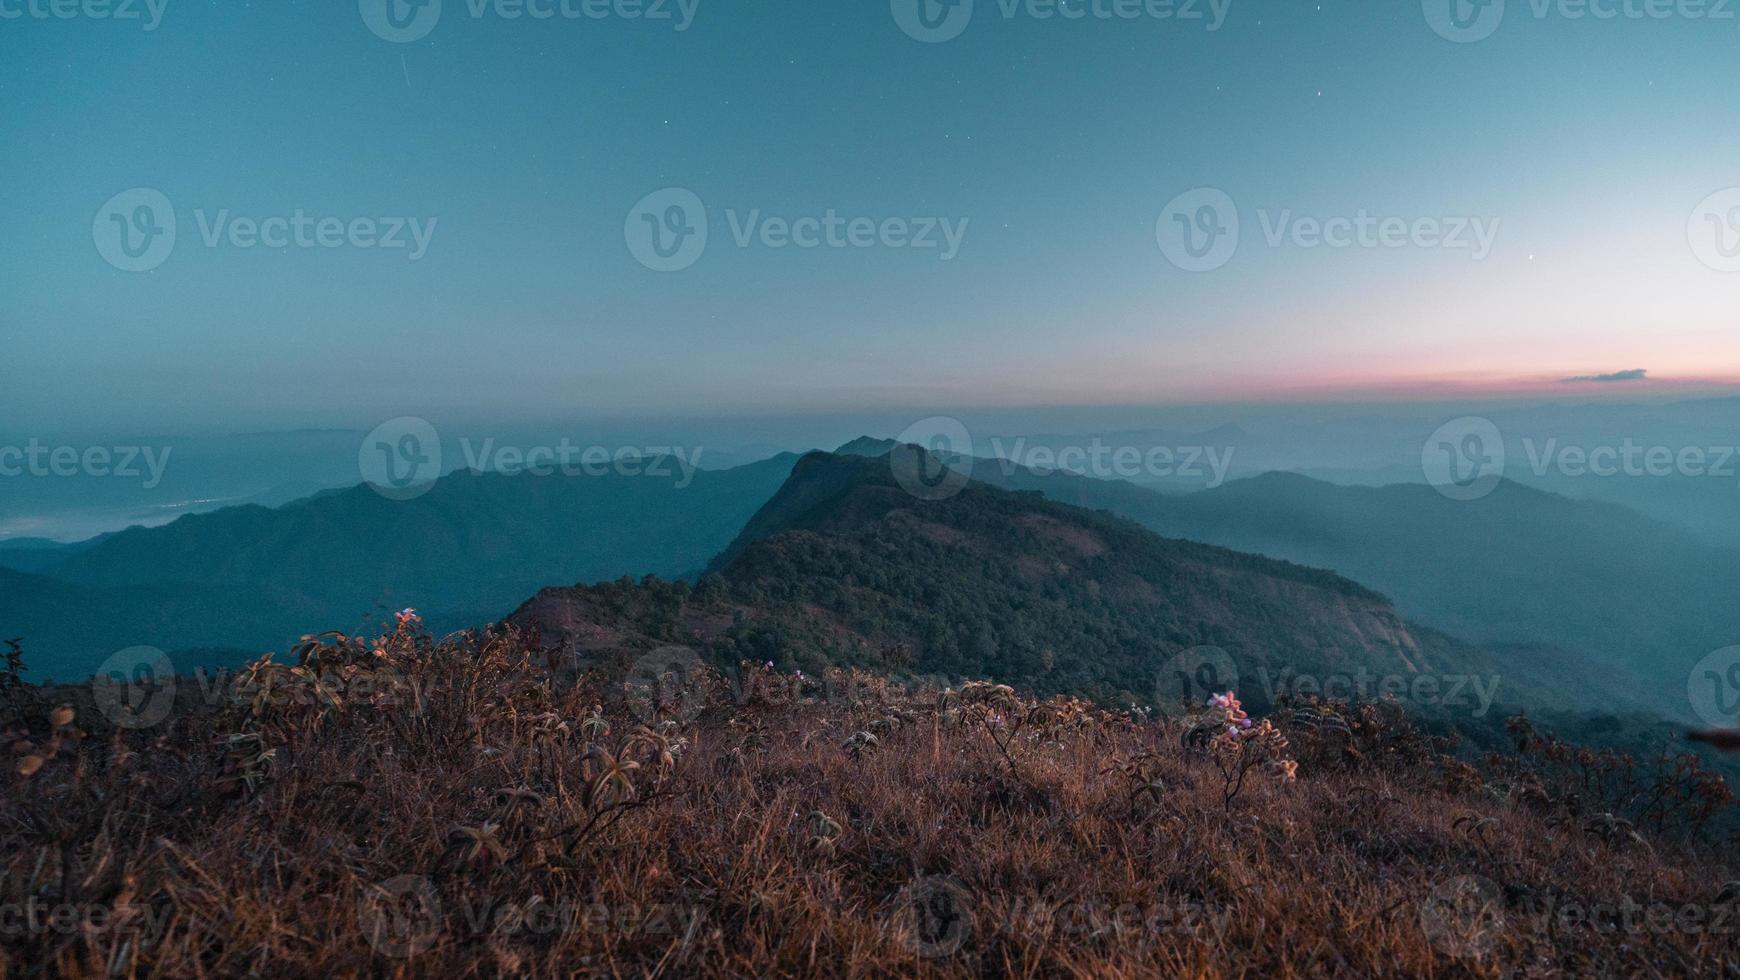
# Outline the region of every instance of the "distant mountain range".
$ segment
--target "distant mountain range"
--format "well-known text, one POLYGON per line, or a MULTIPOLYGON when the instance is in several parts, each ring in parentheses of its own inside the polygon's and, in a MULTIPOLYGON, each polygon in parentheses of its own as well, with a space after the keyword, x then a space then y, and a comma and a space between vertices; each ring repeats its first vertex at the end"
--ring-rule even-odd
POLYGON ((575 477, 456 473, 443 478, 415 500, 389 500, 365 486, 324 493, 276 509, 248 506, 183 517, 163 527, 130 529, 79 546, 15 548, 0 552, 0 636, 23 636, 33 676, 65 678, 86 674, 117 649, 146 644, 170 651, 226 648, 237 658, 284 647, 301 634, 328 629, 371 630, 398 608, 415 606, 435 630, 457 629, 498 619, 545 584, 653 574, 674 577, 699 573, 783 483, 796 457, 784 456, 730 470, 697 472, 686 486, 676 467, 645 466, 670 475, 575 477))
MULTIPOLYGON (((801 480, 786 481, 798 457, 787 455, 731 469, 698 471, 691 486, 645 476, 574 477, 455 473, 412 501, 389 501, 365 486, 321 494, 277 508, 235 507, 67 546, 31 540, 0 545, 0 636, 23 636, 35 676, 78 677, 124 646, 147 645, 231 660, 284 646, 303 633, 324 629, 369 630, 401 606, 416 606, 438 631, 493 621, 544 586, 653 575, 675 579, 738 566, 761 541, 807 526, 838 526, 841 504, 822 476, 857 487, 843 499, 857 505, 877 498, 857 471, 807 463, 801 480), (786 513, 812 497, 816 513, 786 513)), ((1267 474, 1192 494, 1163 494, 1133 484, 1019 467, 1005 460, 978 460, 971 466, 974 481, 1128 519, 1166 538, 1194 541, 1335 572, 1311 587, 1336 592, 1357 581, 1394 615, 1494 652, 1510 681, 1560 689, 1572 701, 1620 710, 1644 704, 1670 714, 1682 709, 1685 672, 1700 656, 1740 639, 1736 554, 1617 506, 1569 499, 1507 482, 1480 502, 1451 502, 1425 486, 1345 487, 1290 474, 1267 474)), ((876 461, 893 443, 859 438, 839 452, 876 461)), ((1119 548, 1162 548, 1116 524, 1119 548)), ((1044 678, 1018 659, 998 668, 1043 686, 1044 678)), ((1267 579, 1301 584, 1304 571, 1264 566, 1267 579)), ((1116 686, 1123 674, 1111 670, 1092 683, 1116 686)), ((1413 644, 1429 647, 1417 626, 1406 628, 1413 644)), ((997 650, 1020 647, 997 632, 997 650)))
MULTIPOLYGON (((1293 474, 1271 473, 1192 494, 1161 495, 1124 482, 1022 468, 1003 460, 977 459, 968 463, 973 479, 1128 518, 1155 532, 1333 570, 1389 596, 1409 618, 1487 647, 1532 650, 1538 662, 1577 665, 1558 680, 1568 690, 1604 691, 1673 715, 1684 710, 1685 681, 1690 667, 1709 652, 1740 641, 1740 607, 1729 598, 1740 591, 1740 550, 1722 547, 1617 505, 1572 499, 1506 481, 1481 501, 1452 501, 1427 486, 1344 487, 1293 474)), ((849 447, 863 455, 883 455, 892 443, 865 439, 849 447)))
MULTIPOLYGON (((1387 593, 1408 615, 1477 643, 1552 645, 1579 655, 1586 671, 1603 670, 1637 681, 1635 690, 1666 710, 1683 702, 1686 678, 1693 664, 1712 651, 1740 641, 1740 550, 1709 545, 1693 535, 1613 504, 1570 499, 1507 481, 1480 501, 1454 502, 1425 486, 1341 487, 1290 474, 1270 474, 1168 502, 1171 507, 1142 521, 1159 533, 1216 543, 1333 569, 1387 593)), ((1561 680, 1569 688, 1584 680, 1571 673, 1561 680)))

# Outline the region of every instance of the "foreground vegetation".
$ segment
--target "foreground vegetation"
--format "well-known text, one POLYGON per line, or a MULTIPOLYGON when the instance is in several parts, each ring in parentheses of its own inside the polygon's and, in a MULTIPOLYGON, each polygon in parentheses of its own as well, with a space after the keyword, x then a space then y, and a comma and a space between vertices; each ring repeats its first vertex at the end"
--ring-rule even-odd
POLYGON ((35 689, 0 671, 0 721, 9 750, 0 803, 0 976, 702 976, 1285 976, 1740 975, 1733 854, 1709 837, 1732 797, 1689 758, 1649 763, 1574 749, 1514 721, 1519 754, 1474 759, 1415 729, 1394 705, 1287 700, 1255 719, 1229 694, 1188 717, 1154 720, 1060 696, 1037 703, 1004 686, 904 687, 855 671, 808 678, 763 664, 719 672, 672 649, 650 652, 625 683, 557 672, 534 639, 512 630, 434 641, 409 611, 378 641, 327 635, 215 683, 182 678, 175 689, 35 689))

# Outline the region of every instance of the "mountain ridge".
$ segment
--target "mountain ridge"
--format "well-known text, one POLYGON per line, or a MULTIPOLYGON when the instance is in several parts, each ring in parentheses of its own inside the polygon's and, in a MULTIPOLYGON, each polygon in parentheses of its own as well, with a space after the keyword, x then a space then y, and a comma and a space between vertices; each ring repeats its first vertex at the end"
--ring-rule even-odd
POLYGON ((693 638, 722 659, 776 660, 818 672, 836 664, 979 677, 1113 700, 1148 700, 1166 663, 1194 649, 1222 649, 1241 676, 1374 674, 1403 676, 1500 671, 1497 662, 1470 646, 1406 622, 1382 595, 1330 572, 1208 545, 1164 539, 1124 519, 974 482, 946 500, 922 501, 901 489, 886 462, 815 452, 798 461, 785 485, 751 520, 694 591, 674 586, 676 599, 633 597, 631 583, 543 590, 507 620, 547 634, 555 646, 576 652, 603 633, 640 637, 641 647, 693 638), (639 605, 665 610, 662 628, 649 628, 645 620, 598 614, 639 605))

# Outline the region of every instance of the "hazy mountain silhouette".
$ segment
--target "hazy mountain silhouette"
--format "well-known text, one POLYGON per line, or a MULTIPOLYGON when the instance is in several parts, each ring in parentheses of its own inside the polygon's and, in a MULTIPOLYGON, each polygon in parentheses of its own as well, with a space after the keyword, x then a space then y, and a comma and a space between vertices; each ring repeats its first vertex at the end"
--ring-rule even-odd
POLYGON ((89 670, 118 648, 148 644, 165 650, 227 646, 252 653, 282 647, 303 633, 325 629, 361 630, 376 625, 393 609, 415 605, 438 631, 496 620, 537 589, 552 582, 601 580, 627 574, 687 575, 697 573, 784 481, 796 457, 786 456, 731 470, 696 472, 688 486, 673 466, 670 476, 549 476, 454 473, 411 501, 388 500, 365 485, 317 495, 276 509, 249 506, 184 517, 160 528, 133 528, 71 552, 27 577, 12 572, 0 594, 0 635, 25 637, 33 673, 65 677, 89 670))

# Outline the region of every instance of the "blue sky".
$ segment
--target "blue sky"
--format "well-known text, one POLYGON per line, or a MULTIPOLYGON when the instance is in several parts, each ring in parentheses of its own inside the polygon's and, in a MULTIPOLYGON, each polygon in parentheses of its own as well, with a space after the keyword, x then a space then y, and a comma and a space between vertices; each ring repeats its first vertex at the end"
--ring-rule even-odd
POLYGON ((516 19, 448 0, 427 37, 399 44, 372 33, 355 2, 167 3, 160 23, 31 16, 30 0, 1 0, 0 73, 0 184, 8 225, 0 240, 0 355, 11 369, 0 405, 18 426, 257 428, 362 424, 403 413, 508 416, 809 412, 943 406, 1088 405, 1528 389, 1564 377, 1643 368, 1664 384, 1740 378, 1740 278, 1687 241, 1702 201, 1740 184, 1740 105, 1732 97, 1736 19, 1580 20, 1514 0, 1491 37, 1460 45, 1435 34, 1418 3, 1231 3, 1218 30, 1180 19, 1042 19, 981 0, 959 38, 924 44, 902 32, 887 2, 698 2, 691 25, 624 17, 516 19), (753 219, 826 216, 961 228, 957 254, 910 247, 772 247, 758 234, 741 247, 732 232, 753 219), (216 221, 285 219, 299 211, 311 219, 423 226, 427 254, 379 247, 247 247, 201 234, 216 221), (663 188, 685 188, 704 204, 709 243, 692 266, 660 273, 638 262, 624 235, 636 202, 663 188), (1169 201, 1202 186, 1224 191, 1241 220, 1237 252, 1211 272, 1179 269, 1155 240, 1169 201), (93 225, 114 196, 137 187, 158 191, 175 208, 176 246, 150 271, 126 272, 104 260, 93 225), (1491 228, 1486 254, 1410 241, 1396 247, 1304 247, 1294 222, 1361 216, 1491 228))

